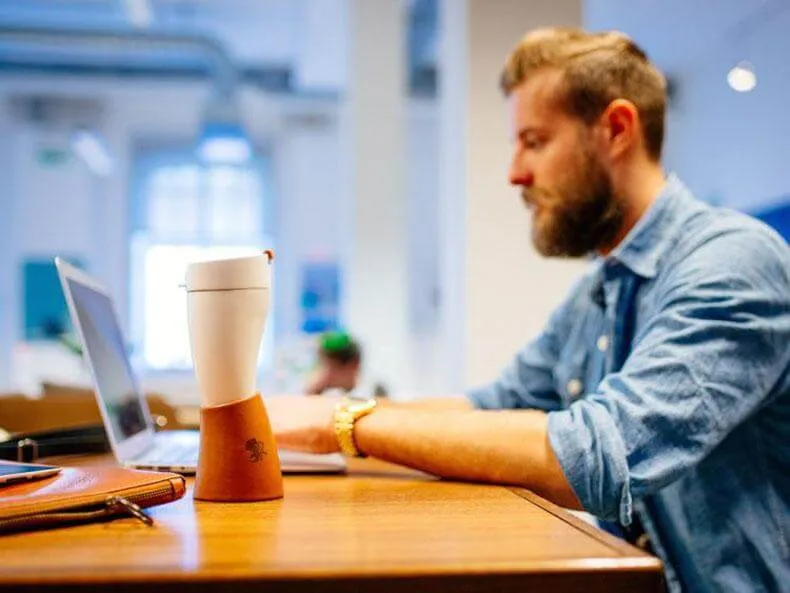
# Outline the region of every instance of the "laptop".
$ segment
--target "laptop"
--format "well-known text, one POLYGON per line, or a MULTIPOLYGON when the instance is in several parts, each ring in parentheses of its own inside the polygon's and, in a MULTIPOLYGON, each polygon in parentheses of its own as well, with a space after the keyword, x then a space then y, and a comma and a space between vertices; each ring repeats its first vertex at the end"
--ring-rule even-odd
MULTIPOLYGON (((73 324, 77 330, 83 349, 83 354, 91 372, 96 398, 111 448, 119 464, 128 467, 192 474, 196 473, 199 445, 199 433, 193 430, 156 432, 147 401, 140 391, 127 354, 126 341, 119 324, 113 301, 106 289, 94 279, 60 258, 54 258, 73 324)), ((281 468, 284 473, 339 473, 346 471, 346 459, 340 454, 319 455, 285 450, 279 450, 281 468)))

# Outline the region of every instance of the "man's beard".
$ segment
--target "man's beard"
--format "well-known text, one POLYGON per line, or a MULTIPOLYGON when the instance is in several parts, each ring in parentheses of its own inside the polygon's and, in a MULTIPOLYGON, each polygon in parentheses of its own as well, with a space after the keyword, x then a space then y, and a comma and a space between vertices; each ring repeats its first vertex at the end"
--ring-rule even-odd
POLYGON ((612 244, 623 224, 624 215, 619 203, 614 195, 611 178, 591 152, 585 149, 580 167, 568 178, 567 182, 553 191, 536 188, 524 189, 522 196, 525 203, 533 208, 532 238, 536 249, 544 256, 571 257, 581 257, 612 244))

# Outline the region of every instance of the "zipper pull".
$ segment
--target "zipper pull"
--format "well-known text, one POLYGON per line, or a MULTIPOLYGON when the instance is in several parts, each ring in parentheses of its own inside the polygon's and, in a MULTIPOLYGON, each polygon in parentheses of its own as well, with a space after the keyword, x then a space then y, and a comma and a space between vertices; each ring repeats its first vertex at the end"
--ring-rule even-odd
POLYGON ((151 527, 154 523, 154 520, 137 504, 121 496, 111 496, 106 499, 106 503, 109 508, 119 509, 136 518, 146 525, 151 527))

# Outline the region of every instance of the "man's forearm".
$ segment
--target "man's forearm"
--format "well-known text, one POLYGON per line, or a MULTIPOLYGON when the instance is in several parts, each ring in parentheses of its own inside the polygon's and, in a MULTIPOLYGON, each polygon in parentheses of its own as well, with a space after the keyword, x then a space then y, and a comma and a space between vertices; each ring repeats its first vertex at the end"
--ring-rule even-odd
POLYGON ((581 508, 550 445, 547 434, 547 414, 532 410, 508 411, 483 411, 467 409, 425 410, 385 406, 358 421, 355 430, 355 440, 359 449, 366 454, 448 478, 523 486, 556 503, 569 508, 581 508))
POLYGON ((388 399, 383 399, 379 400, 380 404, 387 407, 391 407, 412 409, 437 410, 472 410, 474 407, 469 399, 463 395, 452 395, 448 396, 429 396, 403 402, 394 402, 388 399))

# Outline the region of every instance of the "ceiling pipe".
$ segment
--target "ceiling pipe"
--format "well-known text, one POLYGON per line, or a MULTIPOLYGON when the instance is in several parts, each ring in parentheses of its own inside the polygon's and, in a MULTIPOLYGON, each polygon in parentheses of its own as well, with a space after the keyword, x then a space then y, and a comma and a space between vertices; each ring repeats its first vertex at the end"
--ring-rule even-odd
POLYGON ((4 43, 49 48, 54 46, 58 49, 70 48, 127 52, 159 50, 173 50, 193 52, 203 55, 208 59, 213 82, 213 94, 204 106, 202 117, 202 131, 199 136, 196 152, 198 157, 208 162, 244 163, 252 157, 252 147, 242 128, 239 114, 234 95, 238 74, 232 60, 222 44, 209 37, 126 31, 105 32, 101 31, 34 28, 18 28, 0 27, 0 44, 4 43))
POLYGON ((87 48, 103 49, 133 53, 137 51, 162 50, 185 50, 206 57, 210 65, 215 95, 217 100, 231 100, 237 80, 237 71, 229 54, 224 46, 214 38, 197 35, 182 35, 127 31, 118 31, 110 32, 86 30, 42 28, 17 28, 0 26, 0 43, 11 43, 34 46, 56 46, 82 49, 87 48))

